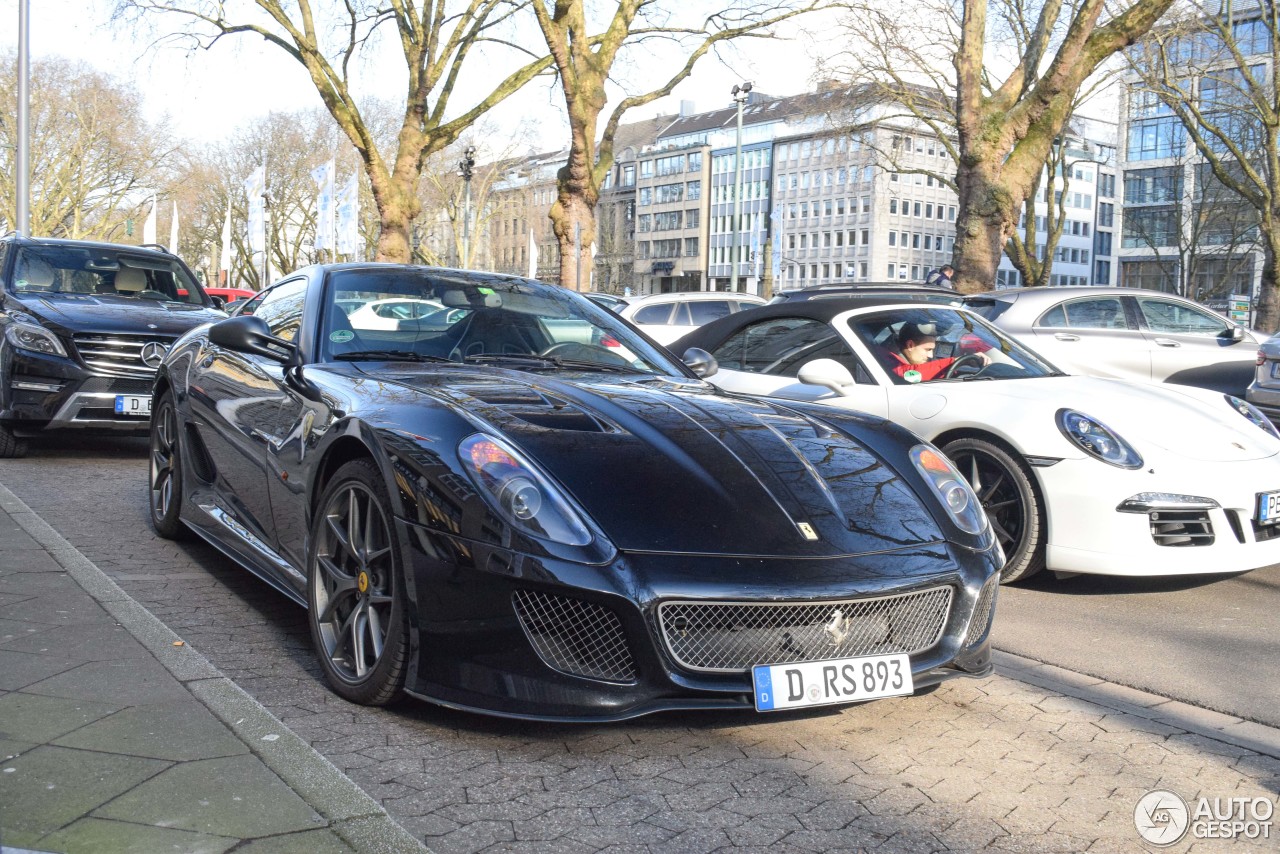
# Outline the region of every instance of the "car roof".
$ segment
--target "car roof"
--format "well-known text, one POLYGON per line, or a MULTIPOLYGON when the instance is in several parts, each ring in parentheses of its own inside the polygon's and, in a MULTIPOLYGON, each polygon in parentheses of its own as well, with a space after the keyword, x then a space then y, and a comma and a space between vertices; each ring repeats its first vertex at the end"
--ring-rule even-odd
POLYGON ((638 297, 628 297, 628 305, 633 306, 642 305, 649 302, 674 301, 693 301, 713 299, 734 299, 751 301, 760 300, 763 304, 763 299, 757 295, 737 292, 717 291, 684 291, 656 294, 650 294, 638 297))
POLYGON ((673 350, 677 342, 684 347, 700 347, 704 349, 717 346, 741 325, 781 317, 801 317, 829 323, 837 316, 852 310, 917 303, 932 305, 945 305, 950 308, 963 309, 958 293, 953 303, 940 303, 935 299, 912 298, 908 295, 877 294, 834 297, 814 300, 791 301, 761 306, 714 320, 688 333, 670 346, 673 350))
POLYGON ((179 257, 169 252, 167 248, 156 244, 136 245, 63 238, 23 236, 13 234, 4 236, 18 245, 25 245, 77 248, 83 248, 157 255, 173 258, 179 257))
POLYGON ((861 282, 853 283, 820 285, 794 289, 784 289, 775 291, 773 299, 790 301, 806 300, 816 298, 828 298, 835 295, 854 294, 863 294, 873 292, 887 292, 948 294, 959 297, 958 292, 953 289, 923 284, 903 283, 882 283, 861 282))
POLYGON ((1083 296, 1153 296, 1183 300, 1187 299, 1179 295, 1150 289, 1113 286, 1054 286, 1052 287, 1028 287, 1004 289, 970 295, 970 298, 1002 299, 1010 302, 1026 297, 1036 300, 1052 301, 1083 296))

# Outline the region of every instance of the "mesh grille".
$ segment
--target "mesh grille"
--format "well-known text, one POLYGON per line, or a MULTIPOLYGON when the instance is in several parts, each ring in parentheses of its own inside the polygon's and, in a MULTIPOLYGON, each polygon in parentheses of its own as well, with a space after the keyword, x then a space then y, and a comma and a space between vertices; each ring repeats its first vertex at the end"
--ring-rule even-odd
POLYGON ((152 390, 152 381, 144 379, 117 379, 95 376, 85 380, 80 389, 82 392, 93 393, 140 394, 150 394, 152 390))
POLYGON ((823 660, 873 654, 915 653, 934 645, 942 635, 950 610, 953 592, 949 585, 901 595, 820 603, 787 603, 779 604, 668 602, 659 607, 659 622, 666 647, 680 666, 694 671, 739 672, 756 665, 823 660))
POLYGON ((999 584, 998 576, 991 579, 983 588, 975 605, 974 611, 962 647, 966 648, 975 644, 985 635, 990 624, 999 584))
POLYGON ((518 590, 513 595, 513 605, 525 632, 541 659, 553 669, 573 675, 614 682, 635 682, 636 668, 620 620, 616 614, 603 606, 573 598, 541 592, 518 590))

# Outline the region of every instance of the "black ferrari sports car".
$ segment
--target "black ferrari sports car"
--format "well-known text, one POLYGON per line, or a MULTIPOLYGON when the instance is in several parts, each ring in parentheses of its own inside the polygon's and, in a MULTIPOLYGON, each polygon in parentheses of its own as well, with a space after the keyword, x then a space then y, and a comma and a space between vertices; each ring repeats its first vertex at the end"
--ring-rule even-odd
POLYGON ((518 718, 614 721, 660 710, 701 708, 790 709, 925 692, 948 678, 990 673, 988 635, 1003 556, 976 498, 943 454, 910 433, 876 417, 721 393, 698 376, 712 368, 708 354, 690 351, 685 365, 611 312, 564 288, 510 276, 385 264, 339 264, 303 268, 255 296, 236 316, 197 328, 178 340, 160 368, 154 389, 150 476, 151 519, 162 537, 196 533, 307 609, 315 648, 333 690, 356 703, 385 704, 404 692, 443 705, 518 718), (351 305, 395 298, 430 301, 448 310, 448 323, 409 318, 364 329, 351 305))

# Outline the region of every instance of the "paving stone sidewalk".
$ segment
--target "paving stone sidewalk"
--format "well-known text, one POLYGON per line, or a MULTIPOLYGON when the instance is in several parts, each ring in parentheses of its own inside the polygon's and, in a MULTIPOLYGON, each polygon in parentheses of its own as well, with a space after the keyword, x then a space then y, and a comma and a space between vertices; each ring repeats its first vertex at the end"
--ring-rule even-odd
POLYGON ((318 854, 425 850, 357 786, 123 592, 8 492, 0 493, 0 851, 77 852, 237 852, 318 854))

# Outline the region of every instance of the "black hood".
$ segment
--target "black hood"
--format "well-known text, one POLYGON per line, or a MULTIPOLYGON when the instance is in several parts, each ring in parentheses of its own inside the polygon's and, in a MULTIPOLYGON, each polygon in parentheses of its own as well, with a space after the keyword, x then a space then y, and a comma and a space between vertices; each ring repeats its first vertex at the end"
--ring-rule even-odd
POLYGON ((10 294, 7 299, 11 309, 17 308, 37 317, 43 324, 72 333, 78 332, 169 335, 177 337, 197 325, 226 318, 223 312, 203 305, 107 295, 77 294, 48 294, 16 296, 10 294))
POLYGON ((507 371, 420 372, 411 369, 378 375, 448 400, 514 442, 553 476, 621 550, 814 558, 880 552, 944 540, 930 512, 899 474, 861 443, 817 420, 771 401, 726 396, 697 381, 660 378, 638 380, 591 373, 575 381, 507 371))

